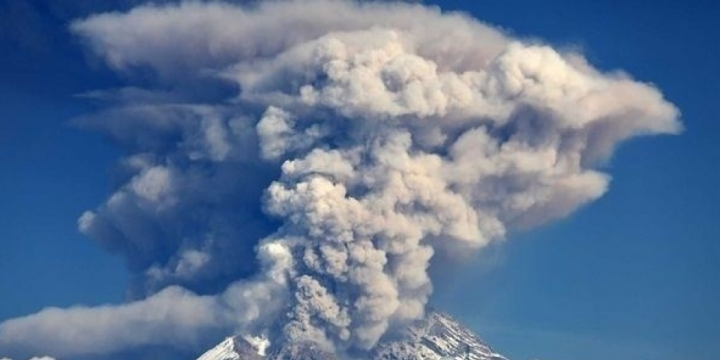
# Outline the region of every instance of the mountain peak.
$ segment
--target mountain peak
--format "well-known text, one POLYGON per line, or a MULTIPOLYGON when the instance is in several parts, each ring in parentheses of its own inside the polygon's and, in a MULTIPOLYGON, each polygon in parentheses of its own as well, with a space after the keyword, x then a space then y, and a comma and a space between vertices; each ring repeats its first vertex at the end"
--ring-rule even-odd
POLYGON ((213 348, 206 352, 196 360, 264 360, 264 355, 265 345, 256 341, 256 338, 248 338, 241 336, 236 336, 232 337, 229 337, 213 348))
POLYGON ((438 311, 431 311, 422 319, 409 326, 404 332, 399 339, 378 344, 374 350, 373 360, 504 360, 508 359, 495 352, 472 331, 446 313, 438 311))
MULTIPOLYGON (((481 340, 478 336, 447 313, 436 311, 431 311, 422 319, 417 321, 409 326, 396 338, 378 343, 370 353, 370 360, 509 360, 503 356, 493 351, 491 347, 481 340)), ((315 342, 305 341, 285 344, 269 354, 264 353, 270 341, 264 338, 236 336, 228 338, 201 356, 198 360, 337 360, 337 356, 322 350, 315 342)))

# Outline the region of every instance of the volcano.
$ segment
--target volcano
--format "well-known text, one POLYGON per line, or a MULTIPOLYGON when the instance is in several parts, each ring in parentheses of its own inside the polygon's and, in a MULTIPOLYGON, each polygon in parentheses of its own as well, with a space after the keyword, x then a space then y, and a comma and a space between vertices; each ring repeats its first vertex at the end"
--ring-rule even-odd
MULTIPOLYGON (((391 340, 381 341, 369 353, 370 360, 509 360, 496 352, 471 330, 445 312, 431 311, 422 319, 412 324, 391 340)), ((338 355, 323 350, 318 344, 309 341, 287 343, 268 352, 269 340, 238 336, 228 338, 202 355, 196 360, 339 360, 338 355)))

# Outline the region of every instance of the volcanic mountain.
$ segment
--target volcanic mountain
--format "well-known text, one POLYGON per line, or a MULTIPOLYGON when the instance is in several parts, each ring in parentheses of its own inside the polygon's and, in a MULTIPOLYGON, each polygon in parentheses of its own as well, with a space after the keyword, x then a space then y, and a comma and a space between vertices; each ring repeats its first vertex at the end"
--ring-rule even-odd
MULTIPOLYGON (((446 313, 432 311, 425 318, 414 323, 395 339, 378 343, 370 353, 370 360, 509 360, 496 352, 473 332, 446 313)), ((311 342, 289 343, 266 354, 269 342, 240 336, 228 338, 201 356, 196 360, 338 360, 337 356, 321 349, 317 344, 311 342)))

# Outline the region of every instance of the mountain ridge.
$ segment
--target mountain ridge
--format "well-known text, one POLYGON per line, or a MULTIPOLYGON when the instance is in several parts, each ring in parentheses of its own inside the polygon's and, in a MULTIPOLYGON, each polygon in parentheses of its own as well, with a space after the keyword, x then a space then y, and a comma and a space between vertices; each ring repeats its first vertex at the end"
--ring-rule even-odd
MULTIPOLYGON (((379 342, 369 353, 369 360, 509 360, 494 350, 471 330, 445 312, 433 310, 422 319, 415 322, 409 326, 396 337, 391 340, 379 342)), ((234 336, 226 339, 200 356, 197 360, 339 360, 338 356, 324 350, 317 344, 310 341, 284 344, 280 347, 267 354, 265 352, 269 343, 266 339, 234 336)))

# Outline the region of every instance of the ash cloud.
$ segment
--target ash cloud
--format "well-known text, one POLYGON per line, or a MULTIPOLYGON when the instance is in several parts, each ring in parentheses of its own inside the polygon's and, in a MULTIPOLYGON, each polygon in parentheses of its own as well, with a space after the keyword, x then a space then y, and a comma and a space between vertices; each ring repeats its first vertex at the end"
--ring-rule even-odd
POLYGON ((256 334, 264 330, 282 341, 312 339, 331 351, 367 350, 387 332, 422 316, 433 286, 427 271, 434 254, 475 251, 503 239, 510 230, 535 226, 567 215, 607 192, 610 177, 600 169, 621 142, 635 136, 679 133, 678 111, 651 85, 639 82, 621 72, 603 73, 593 68, 578 54, 515 38, 465 15, 413 4, 314 0, 262 2, 246 7, 228 4, 188 2, 176 5, 143 5, 124 13, 103 13, 72 23, 72 29, 93 54, 127 77, 129 88, 106 92, 100 97, 116 99, 112 107, 78 120, 79 125, 107 134, 129 153, 120 163, 120 183, 105 203, 79 217, 79 229, 99 245, 124 257, 135 278, 131 286, 133 302, 92 308, 49 309, 0 324, 0 345, 18 353, 41 351, 63 357, 111 354, 128 348, 159 345, 198 350, 207 344, 206 335, 233 331, 256 334))

